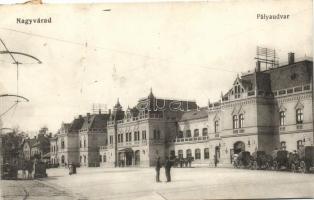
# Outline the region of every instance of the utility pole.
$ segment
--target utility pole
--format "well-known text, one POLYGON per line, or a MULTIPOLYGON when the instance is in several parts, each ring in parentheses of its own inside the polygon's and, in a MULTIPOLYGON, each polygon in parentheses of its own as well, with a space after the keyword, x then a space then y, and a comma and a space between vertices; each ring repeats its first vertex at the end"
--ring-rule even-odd
POLYGON ((114 149, 115 153, 114 151, 115 157, 115 167, 118 167, 118 154, 117 139, 117 108, 114 113, 114 149))

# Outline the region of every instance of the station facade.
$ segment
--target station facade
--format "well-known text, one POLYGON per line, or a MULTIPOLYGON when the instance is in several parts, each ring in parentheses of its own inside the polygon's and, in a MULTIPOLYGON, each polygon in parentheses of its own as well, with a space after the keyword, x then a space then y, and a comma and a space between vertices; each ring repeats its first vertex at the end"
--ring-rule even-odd
MULTIPOLYGON (((105 167, 122 166, 131 166, 146 167, 153 166, 157 157, 161 157, 162 161, 167 156, 174 156, 183 158, 194 157, 193 165, 213 166, 216 157, 219 166, 231 166, 233 155, 245 150, 252 152, 262 150, 269 153, 275 149, 285 149, 289 151, 297 150, 303 145, 313 145, 313 61, 305 59, 295 62, 294 54, 290 53, 288 64, 266 69, 262 69, 260 62, 257 63, 254 71, 237 76, 227 92, 221 95, 220 100, 200 109, 194 101, 187 101, 159 98, 154 96, 152 90, 147 97, 140 99, 135 107, 124 110, 118 100, 112 111, 98 121, 97 128, 92 132, 93 128, 79 128, 77 143, 80 148, 76 148, 79 156, 76 156, 82 166, 100 166, 105 167), (84 147, 84 141, 88 142, 88 148, 84 147), (84 161, 84 155, 88 161, 84 161)), ((85 123, 87 118, 83 117, 85 123)))

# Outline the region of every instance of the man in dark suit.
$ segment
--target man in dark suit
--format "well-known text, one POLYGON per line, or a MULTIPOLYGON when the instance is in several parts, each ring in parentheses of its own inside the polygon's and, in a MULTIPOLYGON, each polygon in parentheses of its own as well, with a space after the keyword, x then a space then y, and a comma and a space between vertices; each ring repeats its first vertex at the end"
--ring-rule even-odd
POLYGON ((156 169, 156 182, 160 182, 160 169, 162 166, 160 161, 160 157, 157 157, 155 169, 156 169))
POLYGON ((165 172, 167 180, 167 182, 171 182, 171 175, 170 171, 172 164, 172 163, 169 158, 170 157, 166 156, 165 165, 165 172))

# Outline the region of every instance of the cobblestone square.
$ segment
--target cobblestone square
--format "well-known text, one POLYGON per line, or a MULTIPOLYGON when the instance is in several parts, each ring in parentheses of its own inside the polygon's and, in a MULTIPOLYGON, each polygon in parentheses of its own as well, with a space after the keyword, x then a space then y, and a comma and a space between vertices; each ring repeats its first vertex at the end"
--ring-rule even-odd
POLYGON ((172 182, 166 183, 163 168, 161 171, 161 183, 155 183, 155 173, 154 168, 79 168, 76 175, 68 175, 68 170, 64 169, 52 169, 48 170, 48 178, 37 181, 2 181, 2 192, 1 196, 5 199, 24 199, 27 193, 26 199, 89 199, 93 200, 100 199, 154 199, 158 200, 167 199, 171 200, 184 199, 231 199, 254 198, 314 198, 314 174, 305 174, 285 172, 247 170, 239 169, 217 168, 172 168, 172 182), (16 184, 20 186, 15 187, 16 184))

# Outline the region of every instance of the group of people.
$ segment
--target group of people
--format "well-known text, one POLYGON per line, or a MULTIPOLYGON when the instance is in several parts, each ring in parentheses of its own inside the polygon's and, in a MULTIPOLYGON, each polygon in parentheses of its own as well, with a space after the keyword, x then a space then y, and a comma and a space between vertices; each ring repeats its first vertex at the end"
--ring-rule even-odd
MULTIPOLYGON (((167 179, 167 182, 171 182, 171 172, 170 172, 173 162, 169 159, 170 158, 166 156, 165 162, 164 163, 166 179, 167 179)), ((160 157, 157 157, 155 168, 156 170, 156 182, 161 182, 160 179, 160 169, 161 169, 163 165, 160 159, 160 157)))

